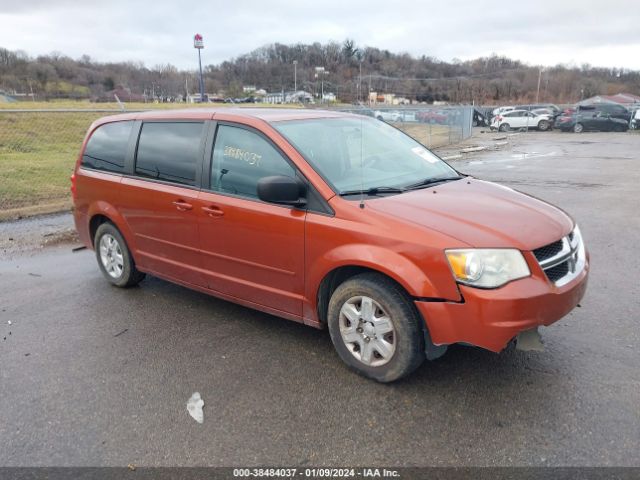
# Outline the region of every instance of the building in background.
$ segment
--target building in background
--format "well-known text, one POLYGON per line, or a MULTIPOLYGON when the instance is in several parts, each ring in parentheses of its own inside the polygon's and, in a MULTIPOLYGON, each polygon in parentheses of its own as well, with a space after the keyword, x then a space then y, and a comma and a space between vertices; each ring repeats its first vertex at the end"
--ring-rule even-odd
POLYGON ((640 96, 628 93, 621 93, 613 95, 599 95, 582 100, 578 105, 590 105, 602 103, 615 103, 624 106, 628 108, 640 105, 640 96))

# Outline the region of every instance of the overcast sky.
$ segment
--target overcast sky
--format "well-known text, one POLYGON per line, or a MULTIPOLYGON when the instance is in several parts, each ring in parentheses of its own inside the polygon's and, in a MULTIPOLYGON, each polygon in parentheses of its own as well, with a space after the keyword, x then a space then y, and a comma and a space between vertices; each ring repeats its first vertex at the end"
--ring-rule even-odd
POLYGON ((191 37, 197 32, 204 36, 203 64, 214 64, 243 54, 268 43, 304 43, 336 41, 352 38, 358 46, 373 46, 392 51, 431 56, 448 61, 457 58, 464 60, 492 54, 505 55, 534 65, 577 64, 640 69, 640 9, 634 0, 570 0, 486 1, 482 0, 421 2, 417 0, 365 1, 326 0, 322 2, 268 0, 228 1, 182 1, 168 0, 140 1, 110 0, 97 2, 90 0, 0 0, 0 47, 23 50, 32 56, 57 51, 75 58, 86 54, 99 61, 142 61, 148 66, 169 63, 185 69, 195 68, 196 56, 191 37))

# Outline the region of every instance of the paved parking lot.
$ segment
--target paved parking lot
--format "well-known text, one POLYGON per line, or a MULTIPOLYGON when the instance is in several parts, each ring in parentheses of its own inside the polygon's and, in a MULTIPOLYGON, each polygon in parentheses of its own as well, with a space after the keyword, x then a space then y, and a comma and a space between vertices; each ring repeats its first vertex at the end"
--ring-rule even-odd
POLYGON ((328 333, 266 315, 151 278, 132 290, 111 289, 100 275, 91 251, 72 253, 68 243, 0 262, 0 465, 238 465, 441 465, 640 465, 640 336, 639 332, 640 294, 638 245, 640 238, 640 134, 570 134, 534 132, 511 137, 509 145, 452 163, 461 171, 511 186, 561 206, 578 220, 592 257, 591 284, 581 307, 542 333, 546 352, 506 351, 499 355, 468 347, 453 347, 442 359, 426 364, 411 377, 391 385, 380 385, 350 373, 334 354, 328 333), (189 418, 184 403, 197 390, 205 400, 205 420, 201 426, 189 418))

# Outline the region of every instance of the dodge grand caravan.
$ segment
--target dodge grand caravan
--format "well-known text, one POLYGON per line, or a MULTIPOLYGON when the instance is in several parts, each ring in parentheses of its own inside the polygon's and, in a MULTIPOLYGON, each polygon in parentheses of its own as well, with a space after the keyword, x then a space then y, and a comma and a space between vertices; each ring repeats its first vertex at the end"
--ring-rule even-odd
POLYGON ((544 202, 500 185, 463 175, 414 140, 383 122, 362 116, 320 111, 268 109, 202 109, 124 114, 106 117, 91 124, 72 176, 75 223, 83 244, 95 250, 99 267, 108 281, 121 288, 136 285, 147 273, 236 303, 319 328, 327 327, 336 350, 343 361, 358 373, 386 383, 407 375, 427 359, 438 358, 450 344, 465 343, 498 352, 521 333, 552 324, 573 309, 584 295, 590 262, 578 226, 566 213, 544 202))

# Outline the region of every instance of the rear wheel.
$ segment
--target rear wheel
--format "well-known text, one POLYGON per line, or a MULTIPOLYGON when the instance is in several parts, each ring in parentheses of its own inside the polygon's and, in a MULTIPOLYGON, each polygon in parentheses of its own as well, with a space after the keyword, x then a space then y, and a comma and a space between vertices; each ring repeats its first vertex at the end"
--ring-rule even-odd
POLYGON ((506 132, 510 130, 510 125, 508 123, 504 123, 500 125, 499 130, 499 131, 504 132, 506 132))
POLYGON ((582 124, 580 123, 576 123, 573 128, 573 130, 575 133, 579 133, 583 132, 584 128, 582 124))
POLYGON ((424 360, 424 339, 420 318, 406 293, 394 282, 382 275, 374 273, 365 273, 354 277, 341 284, 335 291, 330 300, 328 311, 328 325, 332 341, 338 354, 347 365, 361 375, 383 382, 390 382, 406 376, 418 367, 424 360))
POLYGON ((124 239, 116 227, 110 223, 103 223, 98 228, 95 235, 94 240, 95 251, 99 266, 103 274, 108 281, 114 285, 120 287, 128 287, 136 285, 145 278, 145 274, 137 270, 132 257, 124 239))

